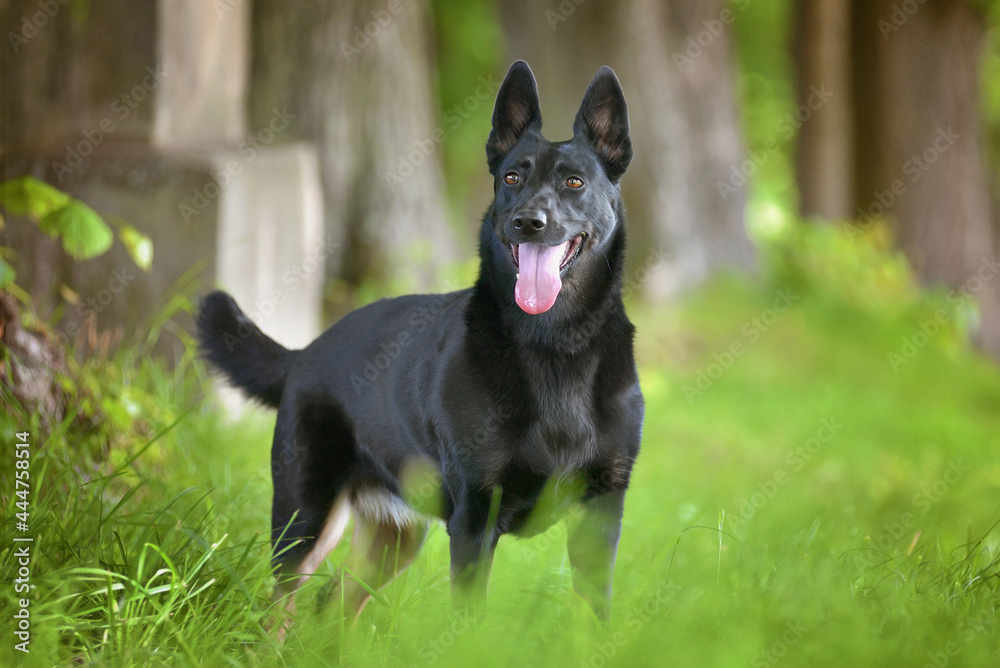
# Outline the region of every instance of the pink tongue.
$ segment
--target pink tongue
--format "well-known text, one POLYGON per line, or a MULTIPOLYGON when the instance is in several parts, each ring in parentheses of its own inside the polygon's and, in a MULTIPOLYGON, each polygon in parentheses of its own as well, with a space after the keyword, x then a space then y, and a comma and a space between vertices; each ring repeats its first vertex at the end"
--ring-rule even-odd
POLYGON ((540 314, 550 309, 555 302, 561 287, 561 281, 559 273, 561 262, 565 254, 569 241, 559 245, 550 247, 531 243, 523 243, 518 246, 519 273, 515 289, 515 299, 520 308, 530 314, 540 314))

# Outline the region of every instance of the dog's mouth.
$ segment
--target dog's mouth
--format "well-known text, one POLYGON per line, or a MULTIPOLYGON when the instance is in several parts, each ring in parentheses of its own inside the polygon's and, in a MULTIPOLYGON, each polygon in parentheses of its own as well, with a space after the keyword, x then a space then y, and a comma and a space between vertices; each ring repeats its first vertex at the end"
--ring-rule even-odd
POLYGON ((561 288, 561 277, 565 272, 578 258, 585 234, 581 234, 555 246, 547 246, 531 243, 523 243, 510 246, 513 261, 518 270, 517 281, 515 287, 515 300, 519 307, 527 313, 534 315, 542 313, 550 309, 555 302, 561 288))
MULTIPOLYGON (((565 252, 559 265, 559 270, 560 274, 565 273, 565 270, 576 260, 580 253, 581 244, 587 233, 582 233, 558 246, 550 248, 565 247, 565 252)), ((519 253, 519 247, 523 244, 511 244, 509 247, 511 252, 511 256, 515 266, 520 268, 519 253)))

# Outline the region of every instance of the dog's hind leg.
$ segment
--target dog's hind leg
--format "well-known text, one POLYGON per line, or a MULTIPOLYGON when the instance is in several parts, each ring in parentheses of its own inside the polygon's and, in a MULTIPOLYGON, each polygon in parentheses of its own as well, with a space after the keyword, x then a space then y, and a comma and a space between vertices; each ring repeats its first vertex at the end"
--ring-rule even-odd
POLYGON ((423 521, 401 527, 391 523, 374 524, 358 517, 356 521, 349 557, 345 565, 349 572, 344 573, 342 598, 344 614, 356 619, 370 599, 372 591, 377 591, 408 567, 417 554, 427 534, 428 524, 423 521))
POLYGON ((284 638, 294 618, 296 592, 316 571, 325 558, 336 548, 342 538, 350 518, 350 503, 346 490, 340 493, 334 501, 321 531, 315 540, 302 543, 310 547, 304 557, 294 565, 284 562, 279 570, 279 580, 275 587, 273 597, 283 607, 286 614, 278 633, 279 641, 284 638))
POLYGON ((286 630, 295 611, 295 592, 319 567, 322 562, 339 543, 348 522, 351 507, 349 482, 355 459, 355 444, 349 420, 336 402, 324 396, 300 396, 289 400, 289 406, 280 409, 275 431, 271 460, 274 492, 272 511, 272 541, 279 582, 275 589, 275 597, 288 612, 289 619, 282 626, 286 630))

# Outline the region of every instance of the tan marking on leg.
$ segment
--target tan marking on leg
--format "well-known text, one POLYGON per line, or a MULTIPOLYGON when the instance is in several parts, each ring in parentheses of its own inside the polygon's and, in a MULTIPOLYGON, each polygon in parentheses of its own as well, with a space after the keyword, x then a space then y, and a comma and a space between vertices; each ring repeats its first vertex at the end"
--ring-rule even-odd
POLYGON ((338 545, 343 535, 350 518, 351 505, 345 493, 341 493, 334 502, 320 535, 313 547, 300 564, 297 570, 303 576, 299 582, 299 586, 314 573, 322 562, 338 545))
POLYGON ((314 545, 294 571, 302 576, 290 584, 276 585, 273 597, 275 601, 284 599, 282 605, 287 617, 278 627, 277 638, 279 642, 284 640, 294 620, 296 592, 316 571, 325 558, 336 548, 342 538, 350 517, 351 505, 346 491, 339 493, 332 506, 319 536, 314 545))

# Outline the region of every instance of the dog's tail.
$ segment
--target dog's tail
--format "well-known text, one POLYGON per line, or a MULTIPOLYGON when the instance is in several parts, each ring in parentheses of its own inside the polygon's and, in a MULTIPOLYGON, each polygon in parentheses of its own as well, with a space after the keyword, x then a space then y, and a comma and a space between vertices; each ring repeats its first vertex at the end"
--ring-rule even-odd
POLYGON ((206 296, 201 302, 197 318, 198 337, 202 356, 223 372, 231 383, 242 390, 248 396, 272 407, 278 407, 285 384, 288 371, 297 351, 290 351, 265 335, 241 310, 232 297, 224 292, 216 291, 206 296))

